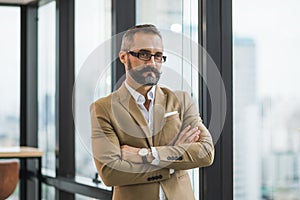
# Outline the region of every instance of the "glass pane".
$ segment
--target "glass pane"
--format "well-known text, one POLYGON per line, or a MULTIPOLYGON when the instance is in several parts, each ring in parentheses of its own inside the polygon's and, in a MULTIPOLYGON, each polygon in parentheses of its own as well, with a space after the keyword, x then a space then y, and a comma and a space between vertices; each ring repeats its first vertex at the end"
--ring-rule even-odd
POLYGON ((76 193, 75 198, 77 200, 97 200, 94 198, 88 197, 83 195, 77 194, 76 193))
POLYGON ((257 200, 262 199, 283 200, 300 200, 300 184, 299 180, 300 172, 300 133, 300 91, 299 87, 300 83, 299 75, 300 73, 298 53, 300 51, 299 22, 300 15, 299 10, 300 2, 294 0, 278 1, 268 0, 262 1, 254 0, 250 1, 241 0, 233 2, 234 46, 234 151, 234 200, 257 200))
POLYGON ((167 62, 163 64, 162 72, 162 76, 159 83, 172 89, 178 89, 187 91, 197 100, 199 92, 198 83, 198 42, 198 1, 194 0, 167 0, 163 1, 155 0, 151 1, 143 0, 136 0, 136 19, 137 24, 143 24, 147 23, 154 24, 161 32, 164 44, 164 53, 167 57, 167 62), (180 55, 176 54, 180 51, 180 55), (153 12, 154 9, 157 12, 153 12))
MULTIPOLYGON (((155 0, 150 1, 146 0, 136 0, 136 19, 137 24, 143 24, 148 23, 156 25, 161 31, 164 44, 164 50, 167 57, 167 62, 163 64, 162 75, 159 84, 175 90, 183 90, 190 93, 196 102, 198 102, 199 91, 198 82, 198 50, 198 4, 198 0, 163 0, 165 1, 155 0), (175 52, 180 52, 179 54, 175 52)), ((188 170, 190 176, 196 199, 199 199, 199 169, 188 170)))
POLYGON ((0 6, 0 26, 1 28, 0 35, 0 92, 2 97, 0 101, 0 146, 6 146, 19 145, 20 131, 20 62, 20 8, 16 7, 0 6))
POLYGON ((56 36, 55 27, 55 2, 53 1, 43 6, 39 7, 38 12, 38 80, 38 134, 39 146, 44 152, 42 162, 42 167, 52 170, 55 174, 55 124, 55 92, 56 94, 55 85, 56 82, 55 77, 56 72, 55 57, 55 34, 56 36))
POLYGON ((77 200, 97 200, 94 198, 88 197, 83 195, 77 194, 76 193, 75 198, 77 200))
POLYGON ((148 23, 156 25, 161 31, 164 43, 165 53, 167 56, 167 61, 163 66, 162 72, 163 72, 160 82, 173 89, 183 89, 196 95, 193 96, 198 97, 198 75, 197 71, 198 67, 197 62, 197 58, 198 49, 192 48, 197 46, 198 38, 198 1, 194 0, 168 0, 162 1, 156 0, 152 1, 142 0, 136 0, 136 12, 137 24, 141 24, 148 23), (179 79, 174 80, 174 76, 169 76, 173 71, 179 79), (186 87, 183 81, 187 81, 187 84, 191 87, 186 87), (173 52, 181 51, 181 56, 173 52), (195 76, 192 76, 194 70, 196 70, 195 76), (168 73, 168 77, 164 75, 168 73))
POLYGON ((43 195, 42 199, 46 200, 50 200, 55 199, 55 188, 51 186, 44 184, 42 184, 42 195, 43 195))
MULTIPOLYGON (((90 58, 89 56, 107 40, 111 37, 111 1, 101 0, 75 0, 75 74, 75 80, 84 72, 84 63, 90 58)), ((85 106, 81 106, 84 104, 79 98, 75 98, 75 116, 79 116, 82 120, 80 121, 81 127, 77 124, 75 124, 76 130, 76 175, 78 176, 89 177, 90 180, 94 178, 97 171, 91 154, 90 139, 91 134, 90 125, 90 120, 89 105, 85 106)), ((107 95, 111 90, 111 74, 109 68, 103 76, 104 81, 100 85, 100 95, 107 95)), ((84 85, 85 88, 80 87, 75 89, 79 93, 76 95, 82 95, 82 92, 91 90, 84 85)), ((98 68, 105 68, 106 66, 100 62, 98 68)), ((111 52, 108 48, 107 52, 111 52)), ((89 102, 92 103, 93 99, 89 102)))

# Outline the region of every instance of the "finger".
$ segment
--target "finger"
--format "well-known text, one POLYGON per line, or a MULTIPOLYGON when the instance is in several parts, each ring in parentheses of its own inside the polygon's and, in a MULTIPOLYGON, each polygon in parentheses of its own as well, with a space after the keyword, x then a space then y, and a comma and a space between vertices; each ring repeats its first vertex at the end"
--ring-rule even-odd
POLYGON ((121 157, 124 161, 125 157, 125 154, 122 149, 121 153, 121 157))
POLYGON ((188 141, 186 141, 188 137, 189 137, 198 130, 198 127, 192 128, 191 130, 191 125, 189 125, 183 129, 180 133, 178 133, 179 135, 177 139, 175 138, 176 140, 174 145, 178 145, 186 142, 188 141))
POLYGON ((191 128, 191 125, 189 125, 183 129, 182 132, 187 131, 191 128))
POLYGON ((196 127, 190 130, 186 133, 184 134, 182 139, 184 140, 182 141, 185 141, 189 139, 192 135, 198 131, 198 127, 196 127))
POLYGON ((182 130, 179 134, 178 140, 182 140, 180 139, 187 137, 185 136, 188 131, 190 131, 191 125, 188 125, 187 127, 182 130))
POLYGON ((199 136, 197 134, 192 142, 197 142, 199 138, 199 136))
POLYGON ((186 139, 185 143, 189 143, 194 142, 197 138, 198 136, 199 138, 199 130, 198 130, 192 134, 186 139))
POLYGON ((201 131, 199 129, 198 133, 194 139, 194 142, 198 141, 200 137, 201 131))

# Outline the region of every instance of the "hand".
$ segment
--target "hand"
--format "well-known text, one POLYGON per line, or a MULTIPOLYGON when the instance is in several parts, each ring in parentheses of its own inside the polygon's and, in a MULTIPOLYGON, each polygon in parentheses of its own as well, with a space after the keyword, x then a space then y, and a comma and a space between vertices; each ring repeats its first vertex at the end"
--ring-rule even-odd
POLYGON ((141 156, 138 155, 139 148, 133 147, 128 145, 124 145, 122 146, 121 147, 121 154, 122 160, 124 160, 135 163, 142 163, 142 159, 141 156))
POLYGON ((175 146, 177 145, 184 144, 188 143, 187 144, 195 142, 199 139, 201 131, 197 129, 199 128, 197 127, 193 128, 189 125, 180 132, 178 137, 174 144, 175 146))

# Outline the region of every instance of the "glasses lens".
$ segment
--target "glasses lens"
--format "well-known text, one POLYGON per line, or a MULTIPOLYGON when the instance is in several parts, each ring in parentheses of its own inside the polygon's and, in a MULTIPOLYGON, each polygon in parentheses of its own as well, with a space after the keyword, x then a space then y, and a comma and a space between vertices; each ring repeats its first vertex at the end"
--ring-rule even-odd
POLYGON ((139 58, 146 61, 151 59, 151 53, 146 51, 139 51, 138 56, 139 58))
POLYGON ((155 61, 158 62, 162 62, 163 57, 162 53, 156 53, 154 56, 155 61))
POLYGON ((155 62, 156 62, 160 63, 165 62, 166 58, 166 56, 162 56, 164 55, 160 52, 157 53, 153 55, 154 54, 151 54, 151 52, 143 50, 142 50, 137 53, 133 52, 128 52, 132 55, 139 58, 140 59, 145 61, 149 61, 150 60, 152 56, 154 56, 154 58, 155 62))

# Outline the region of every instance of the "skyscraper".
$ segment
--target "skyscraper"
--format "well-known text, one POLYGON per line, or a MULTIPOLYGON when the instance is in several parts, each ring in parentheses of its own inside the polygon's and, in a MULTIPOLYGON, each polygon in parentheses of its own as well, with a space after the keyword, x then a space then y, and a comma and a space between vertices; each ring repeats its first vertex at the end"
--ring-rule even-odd
POLYGON ((259 138, 261 130, 261 120, 259 120, 259 114, 256 83, 257 83, 256 64, 255 50, 256 50, 255 42, 250 38, 234 38, 234 68, 233 72, 234 84, 234 103, 233 101, 234 107, 234 200, 256 200, 260 199, 261 175, 261 152, 260 154, 261 145, 259 138))

